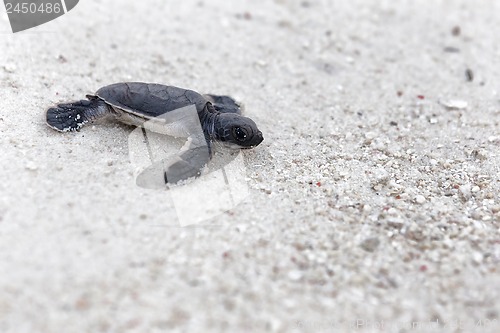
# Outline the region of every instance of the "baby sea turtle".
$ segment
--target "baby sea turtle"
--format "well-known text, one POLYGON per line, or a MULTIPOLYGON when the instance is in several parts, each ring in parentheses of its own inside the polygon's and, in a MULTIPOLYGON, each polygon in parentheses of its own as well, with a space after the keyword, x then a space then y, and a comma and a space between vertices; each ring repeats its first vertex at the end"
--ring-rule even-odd
POLYGON ((199 175, 201 170, 212 156, 212 141, 233 149, 253 148, 263 142, 263 136, 254 121, 241 115, 240 105, 230 96, 203 95, 191 90, 158 84, 135 82, 110 84, 100 89, 93 95, 87 95, 87 100, 61 104, 48 109, 46 115, 47 124, 52 128, 62 132, 78 130, 87 123, 109 116, 124 123, 136 126, 144 127, 152 131, 177 137, 188 137, 188 148, 180 153, 178 162, 170 166, 169 178, 165 175, 166 182, 174 183, 179 180, 199 175), (186 107, 195 107, 197 115, 196 124, 183 116, 186 107))

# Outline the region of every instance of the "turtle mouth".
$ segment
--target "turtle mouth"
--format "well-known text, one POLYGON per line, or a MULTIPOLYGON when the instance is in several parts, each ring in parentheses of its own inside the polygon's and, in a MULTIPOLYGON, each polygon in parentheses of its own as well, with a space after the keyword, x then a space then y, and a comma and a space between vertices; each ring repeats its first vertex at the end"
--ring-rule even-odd
POLYGON ((231 149, 238 150, 246 150, 255 148, 258 145, 249 145, 247 146, 232 146, 231 149))
POLYGON ((228 149, 233 150, 238 150, 246 148, 248 148, 249 147, 242 146, 234 143, 230 143, 225 142, 222 146, 228 149))
POLYGON ((246 145, 241 145, 234 143, 228 143, 226 142, 222 145, 226 148, 232 150, 243 150, 255 148, 258 144, 246 145))

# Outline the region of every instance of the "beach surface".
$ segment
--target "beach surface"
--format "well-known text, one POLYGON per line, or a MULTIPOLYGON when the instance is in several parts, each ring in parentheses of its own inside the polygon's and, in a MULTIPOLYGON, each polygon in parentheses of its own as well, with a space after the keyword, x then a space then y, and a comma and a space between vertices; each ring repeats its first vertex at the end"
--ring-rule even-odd
POLYGON ((256 1, 84 1, 56 20, 13 35, 4 9, 0 10, 0 144, 2 155, 0 162, 0 332, 402 332, 500 332, 500 50, 499 1, 298 1, 294 0, 256 1), (245 104, 245 114, 256 122, 266 138, 260 146, 240 153, 238 166, 223 178, 241 184, 222 195, 208 184, 202 201, 187 202, 192 196, 184 190, 149 189, 136 185, 138 163, 133 127, 114 122, 89 125, 74 133, 59 133, 45 125, 45 110, 56 103, 81 99, 105 85, 124 81, 158 82, 208 93, 232 95, 245 104), (191 213, 220 204, 225 209, 208 212, 204 218, 190 220, 191 213))

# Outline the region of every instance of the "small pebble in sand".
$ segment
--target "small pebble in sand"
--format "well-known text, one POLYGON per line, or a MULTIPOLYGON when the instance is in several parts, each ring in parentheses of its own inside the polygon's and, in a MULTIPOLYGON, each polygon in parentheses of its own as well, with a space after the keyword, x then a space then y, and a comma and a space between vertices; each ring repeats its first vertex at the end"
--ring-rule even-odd
POLYGON ((297 270, 293 270, 288 273, 288 278, 293 281, 297 281, 301 279, 303 274, 302 273, 302 272, 297 270))
POLYGON ((466 69, 465 73, 466 79, 468 82, 472 82, 474 78, 474 74, 472 70, 468 68, 469 69, 466 69))
POLYGON ((372 174, 372 186, 379 184, 386 184, 388 181, 390 177, 390 175, 388 171, 383 168, 378 168, 374 170, 372 174))
POLYGON ((39 168, 38 167, 34 162, 31 161, 27 163, 25 167, 26 167, 26 169, 31 171, 35 171, 39 168))
POLYGON ((482 149, 475 149, 471 152, 471 156, 474 160, 475 159, 483 161, 487 159, 488 158, 488 154, 486 150, 482 149))
POLYGON ((419 204, 422 204, 426 202, 426 201, 425 197, 421 195, 417 195, 415 198, 415 202, 419 204))
POLYGON ((477 251, 476 251, 472 253, 472 259, 474 263, 478 264, 482 262, 484 257, 483 254, 477 251))
POLYGON ((17 69, 17 67, 13 64, 7 64, 3 66, 4 70, 8 73, 14 73, 17 69))
POLYGON ((378 238, 374 237, 370 238, 365 239, 361 244, 360 243, 361 248, 368 252, 372 252, 376 250, 380 243, 380 241, 378 238))
POLYGON ((459 188, 460 193, 464 201, 468 201, 472 196, 471 184, 465 184, 463 186, 462 184, 459 188))
POLYGON ((459 53, 460 51, 461 50, 455 47, 448 46, 444 48, 444 52, 451 53, 459 53))
POLYGON ((64 63, 68 62, 67 58, 63 55, 62 54, 57 57, 59 58, 57 58, 60 63, 64 63))
POLYGON ((488 136, 488 141, 491 142, 493 142, 500 141, 500 136, 490 136, 489 138, 488 136))
POLYGON ((265 61, 261 59, 262 60, 256 60, 255 63, 257 66, 263 67, 267 67, 268 63, 265 61))
POLYGON ((458 110, 467 108, 468 104, 467 101, 459 100, 441 100, 439 103, 445 107, 450 110, 458 110))
POLYGON ((368 140, 372 140, 376 138, 377 136, 378 135, 374 132, 368 132, 366 133, 365 134, 365 138, 368 140))

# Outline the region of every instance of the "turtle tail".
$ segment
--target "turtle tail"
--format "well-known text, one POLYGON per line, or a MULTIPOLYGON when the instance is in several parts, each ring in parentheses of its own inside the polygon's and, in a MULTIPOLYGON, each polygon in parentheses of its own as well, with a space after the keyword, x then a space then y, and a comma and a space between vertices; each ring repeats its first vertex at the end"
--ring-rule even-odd
POLYGON ((47 110, 46 115, 46 120, 49 127, 61 132, 74 131, 78 130, 87 123, 102 117, 110 113, 110 111, 106 103, 100 99, 95 97, 89 100, 84 100, 68 103, 60 104, 47 110))

